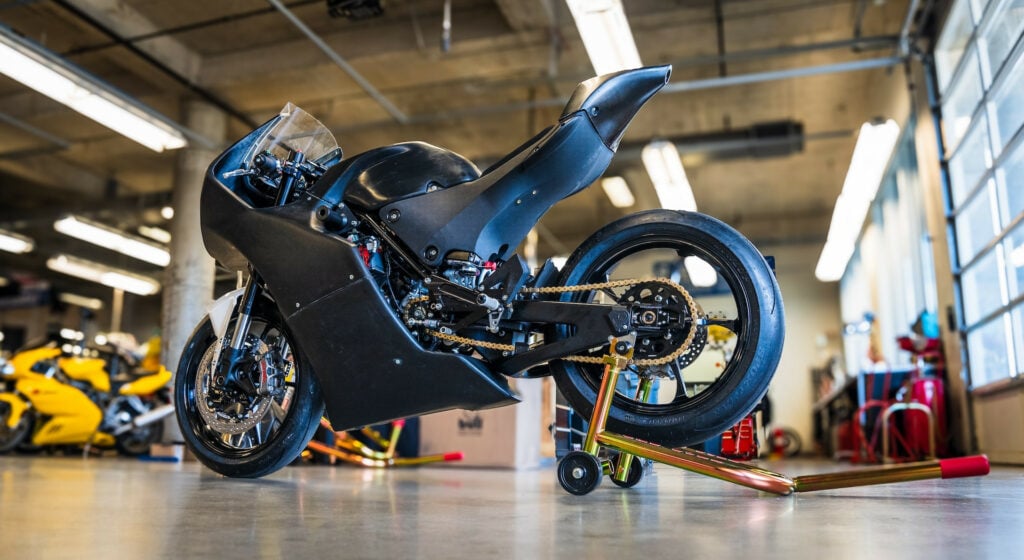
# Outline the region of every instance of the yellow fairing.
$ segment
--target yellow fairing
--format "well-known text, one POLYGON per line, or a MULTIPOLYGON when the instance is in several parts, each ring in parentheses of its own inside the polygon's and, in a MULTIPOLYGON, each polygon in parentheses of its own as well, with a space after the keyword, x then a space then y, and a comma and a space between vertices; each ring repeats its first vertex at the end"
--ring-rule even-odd
POLYGON ((96 389, 102 392, 110 392, 110 382, 109 375, 105 369, 105 364, 104 360, 97 358, 63 358, 58 361, 58 365, 65 374, 72 379, 89 383, 96 389))
POLYGON ((87 442, 96 431, 102 419, 102 412, 86 395, 77 389, 50 378, 37 376, 30 379, 23 379, 17 382, 17 390, 26 396, 42 416, 52 416, 46 423, 37 427, 32 440, 33 445, 73 444, 87 442))
POLYGON ((9 429, 14 429, 20 421, 23 414, 27 407, 27 403, 18 395, 11 393, 0 393, 0 402, 5 402, 9 404, 10 408, 10 413, 5 421, 9 429))
POLYGON ((61 350, 56 348, 43 347, 35 349, 24 351, 17 354, 10 359, 10 363, 14 366, 15 371, 13 376, 17 379, 40 375, 31 371, 31 367, 38 362, 43 360, 55 358, 61 354, 61 350))
POLYGON ((167 384, 171 379, 171 372, 161 365, 157 373, 136 379, 136 380, 121 386, 118 392, 122 395, 147 395, 155 392, 167 384))
POLYGON ((116 441, 115 437, 107 433, 99 432, 94 435, 91 442, 94 445, 101 447, 113 447, 116 441))

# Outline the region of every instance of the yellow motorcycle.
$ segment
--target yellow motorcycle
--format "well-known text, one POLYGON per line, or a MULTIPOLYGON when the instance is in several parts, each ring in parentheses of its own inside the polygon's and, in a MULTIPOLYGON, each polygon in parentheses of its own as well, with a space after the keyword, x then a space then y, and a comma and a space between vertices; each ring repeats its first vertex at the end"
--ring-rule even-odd
POLYGON ((0 395, 0 454, 16 449, 30 450, 55 445, 90 445, 116 448, 120 453, 131 456, 144 454, 162 436, 162 423, 157 421, 173 413, 168 386, 172 374, 161 365, 155 373, 133 375, 123 383, 112 384, 106 360, 100 358, 64 356, 59 348, 46 346, 17 353, 0 371, 0 377, 5 389, 0 395))

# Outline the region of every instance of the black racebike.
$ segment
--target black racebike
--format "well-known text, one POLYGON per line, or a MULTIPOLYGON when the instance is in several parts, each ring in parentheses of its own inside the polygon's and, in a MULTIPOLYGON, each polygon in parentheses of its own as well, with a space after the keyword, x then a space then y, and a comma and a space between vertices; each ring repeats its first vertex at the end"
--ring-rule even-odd
POLYGON ((550 261, 531 271, 515 250, 538 221, 555 203, 588 187, 605 172, 632 117, 668 80, 672 68, 660 65, 591 78, 577 86, 558 121, 484 171, 454 152, 418 141, 390 145, 344 159, 328 128, 292 105, 221 154, 208 169, 202 195, 201 219, 206 250, 224 267, 249 273, 245 286, 218 299, 186 345, 176 376, 175 411, 188 446, 207 467, 229 476, 258 478, 291 462, 305 446, 325 413, 338 431, 452 408, 481 409, 517 403, 507 378, 552 376, 571 406, 589 417, 603 370, 601 360, 612 337, 636 335, 635 352, 614 397, 608 426, 617 432, 670 447, 692 444, 719 434, 749 412, 762 398, 779 361, 784 336, 783 305, 772 269, 754 246, 726 224, 700 213, 660 210, 640 212, 606 225, 579 246, 560 269, 550 261), (727 351, 704 352, 711 326, 733 332, 727 351))

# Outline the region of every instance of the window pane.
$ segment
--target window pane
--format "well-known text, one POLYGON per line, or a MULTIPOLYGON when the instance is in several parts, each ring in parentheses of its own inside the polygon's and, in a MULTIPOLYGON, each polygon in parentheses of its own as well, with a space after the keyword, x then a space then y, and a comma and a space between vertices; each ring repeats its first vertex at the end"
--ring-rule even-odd
POLYGON ((1008 143, 1024 121, 1024 104, 1021 100, 1021 93, 1024 89, 1024 57, 1020 57, 1014 63, 1006 80, 999 86, 999 90, 994 97, 996 123, 994 127, 999 141, 995 143, 997 155, 1001 150, 1008 143))
POLYGON ((988 141, 988 133, 987 118, 983 116, 967 135, 959 149, 949 163, 949 170, 953 196, 953 206, 958 208, 992 163, 991 151, 988 141))
POLYGON ((962 56, 973 28, 968 8, 968 2, 964 0, 958 0, 951 11, 935 49, 935 59, 939 90, 944 93, 957 64, 962 56))
POLYGON ((990 252, 962 274, 961 290, 966 325, 971 326, 986 315, 1003 305, 1000 282, 1001 273, 997 256, 997 249, 990 252))
POLYGON ((1012 49, 1024 24, 1024 0, 1010 0, 1003 3, 993 15, 982 39, 979 43, 987 55, 988 62, 992 73, 996 72, 1000 67, 1002 62, 1012 49))
POLYGON ((970 355, 970 370, 972 385, 976 387, 1010 376, 1010 356, 1007 341, 1008 315, 1004 314, 991 321, 981 328, 975 330, 968 334, 968 344, 970 355))
POLYGON ((1024 224, 1019 225, 1009 234, 1004 243, 1004 249, 1006 254, 1009 295, 1011 301, 1018 296, 1024 291, 1024 224))
POLYGON ((1014 153, 1001 165, 997 174, 1000 185, 1000 196, 1001 214, 1005 226, 1024 211, 1024 142, 1020 142, 1014 149, 1014 153))
POLYGON ((982 87, 974 50, 967 55, 965 68, 951 88, 949 96, 944 102, 942 108, 943 126, 946 137, 948 149, 954 149, 968 129, 971 121, 971 116, 982 97, 982 87))
POLYGON ((990 180, 983 186, 981 191, 958 213, 955 220, 960 265, 968 263, 977 253, 995 237, 997 229, 994 217, 992 199, 993 182, 990 180))
POLYGON ((990 0, 971 0, 971 6, 973 15, 973 19, 976 24, 981 21, 985 12, 986 8, 990 2, 990 0))

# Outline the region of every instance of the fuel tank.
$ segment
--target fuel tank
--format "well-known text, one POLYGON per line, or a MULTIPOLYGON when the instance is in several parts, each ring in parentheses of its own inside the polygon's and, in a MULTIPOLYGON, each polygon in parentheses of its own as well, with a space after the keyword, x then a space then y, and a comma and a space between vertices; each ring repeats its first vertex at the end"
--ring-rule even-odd
POLYGON ((374 149, 355 156, 329 169, 313 187, 313 191, 324 200, 334 202, 341 200, 348 204, 364 210, 376 211, 385 204, 413 197, 477 179, 480 175, 479 169, 467 159, 451 151, 423 142, 406 142, 374 149))

